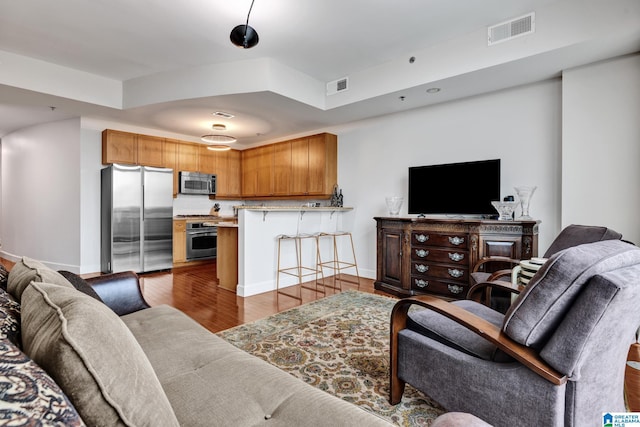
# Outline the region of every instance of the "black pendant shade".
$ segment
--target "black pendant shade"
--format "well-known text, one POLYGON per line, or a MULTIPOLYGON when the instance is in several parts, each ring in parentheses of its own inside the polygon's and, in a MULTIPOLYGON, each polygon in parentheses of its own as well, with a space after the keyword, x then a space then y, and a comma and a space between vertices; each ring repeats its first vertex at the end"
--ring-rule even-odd
POLYGON ((231 31, 230 38, 231 42, 235 45, 246 49, 251 48, 258 44, 259 40, 258 33, 250 26, 242 24, 237 26, 231 31))
POLYGON ((230 39, 233 44, 239 47, 246 49, 251 48, 258 44, 259 38, 257 33, 249 24, 249 17, 255 0, 252 0, 247 17, 245 25, 239 25, 234 28, 233 29, 230 34, 230 39))

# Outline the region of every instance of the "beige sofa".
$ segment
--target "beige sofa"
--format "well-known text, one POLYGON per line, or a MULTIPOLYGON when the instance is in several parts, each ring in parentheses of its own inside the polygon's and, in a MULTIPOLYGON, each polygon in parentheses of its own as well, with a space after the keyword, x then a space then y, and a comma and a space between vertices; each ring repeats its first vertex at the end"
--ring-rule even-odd
POLYGON ((208 331, 179 311, 169 306, 148 307, 141 296, 135 274, 120 274, 88 281, 90 286, 76 276, 56 272, 36 261, 25 258, 12 267, 6 287, 13 298, 0 289, 0 358, 0 374, 4 378, 20 378, 6 390, 0 401, 4 416, 14 420, 37 418, 47 425, 63 425, 198 426, 385 426, 387 422, 351 404, 329 395, 238 349, 208 331), (11 320, 21 310, 21 321, 11 320), (15 364, 5 363, 13 357, 15 364))

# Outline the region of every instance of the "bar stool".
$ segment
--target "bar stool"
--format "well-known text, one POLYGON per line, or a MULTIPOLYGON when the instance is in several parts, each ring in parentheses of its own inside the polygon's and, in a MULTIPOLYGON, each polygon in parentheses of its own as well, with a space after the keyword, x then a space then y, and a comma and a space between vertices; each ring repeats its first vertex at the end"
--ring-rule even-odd
POLYGON ((320 270, 322 273, 322 280, 325 287, 342 290, 341 282, 346 282, 356 284, 360 287, 360 278, 356 258, 352 235, 351 232, 345 231, 338 231, 334 232, 323 232, 319 234, 318 241, 318 247, 320 247, 320 239, 328 237, 332 239, 333 251, 333 256, 331 260, 327 261, 320 261, 320 270), (348 244, 350 244, 351 250, 351 258, 347 259, 341 258, 338 248, 338 238, 349 238, 348 244), (328 268, 333 270, 333 287, 329 286, 325 283, 324 268, 328 268), (357 281, 344 279, 342 276, 342 271, 346 269, 351 269, 355 269, 355 274, 357 281), (339 283, 339 288, 336 284, 336 279, 339 283))
MULTIPOLYGON (((320 274, 324 283, 324 276, 322 275, 320 255, 318 240, 319 234, 307 234, 281 235, 277 236, 278 241, 277 260, 278 267, 277 272, 276 285, 277 295, 281 294, 302 301, 302 288, 313 290, 319 293, 318 286, 318 274, 320 274), (298 281, 299 289, 297 296, 280 290, 280 275, 283 274, 297 277, 298 281), (292 241, 295 246, 295 265, 282 267, 281 263, 281 255, 282 245, 288 241, 292 241), (304 265, 303 256, 303 242, 310 242, 315 253, 315 261, 312 266, 311 264, 304 265), (303 277, 315 275, 315 287, 303 286, 303 277)), ((320 292, 326 294, 324 286, 320 292)))

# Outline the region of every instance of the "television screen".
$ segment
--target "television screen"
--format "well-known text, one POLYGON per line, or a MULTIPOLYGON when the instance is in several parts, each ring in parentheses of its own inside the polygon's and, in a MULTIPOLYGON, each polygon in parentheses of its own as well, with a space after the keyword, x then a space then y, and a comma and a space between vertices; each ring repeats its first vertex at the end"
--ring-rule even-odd
POLYGON ((500 200, 500 159, 489 160, 413 167, 409 167, 409 175, 408 214, 415 214, 485 215, 497 213, 490 202, 500 200))

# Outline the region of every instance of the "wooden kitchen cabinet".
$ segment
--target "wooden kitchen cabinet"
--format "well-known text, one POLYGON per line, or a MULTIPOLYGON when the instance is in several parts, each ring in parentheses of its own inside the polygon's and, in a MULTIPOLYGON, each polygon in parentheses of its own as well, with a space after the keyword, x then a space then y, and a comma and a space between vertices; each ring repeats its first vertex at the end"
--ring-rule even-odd
POLYGON ((145 166, 160 167, 164 167, 164 147, 165 139, 159 137, 144 135, 137 135, 137 164, 145 166))
POLYGON ((182 143, 177 144, 177 165, 178 171, 188 171, 195 172, 199 171, 200 144, 182 143))
POLYGON ((114 163, 136 165, 137 163, 137 135, 132 133, 118 131, 107 129, 102 132, 102 164, 112 164, 114 163))
POLYGON ((157 167, 164 167, 164 138, 119 131, 108 129, 103 131, 102 136, 102 164, 111 164, 115 163, 157 167))
POLYGON ((241 152, 237 150, 229 150, 217 153, 216 160, 217 188, 216 198, 241 198, 242 188, 241 184, 242 180, 241 152))
POLYGON ((180 263, 186 263, 186 220, 173 220, 173 261, 174 265, 180 263))
POLYGON ((272 189, 271 194, 275 196, 288 196, 292 194, 291 190, 292 154, 292 147, 291 142, 282 142, 273 145, 273 158, 272 181, 272 189))
POLYGON ((242 197, 268 197, 273 195, 273 181, 274 145, 267 145, 242 151, 242 197))
POLYGON ((202 173, 215 174, 217 173, 217 156, 218 152, 210 150, 204 145, 199 148, 199 160, 198 158, 199 166, 198 171, 202 173))
POLYGON ((177 195, 179 190, 179 182, 177 158, 177 148, 180 141, 168 139, 165 139, 164 147, 163 160, 164 160, 163 167, 173 169, 173 195, 174 199, 177 195))
POLYGON ((377 268, 375 288, 400 296, 420 294, 433 294, 454 299, 465 299, 470 286, 470 274, 477 261, 483 257, 494 256, 506 256, 518 259, 527 259, 537 256, 538 246, 538 221, 509 221, 462 219, 402 218, 377 217, 377 268))
POLYGON ((291 141, 292 161, 291 195, 326 197, 330 196, 337 181, 337 136, 325 133, 291 141))

